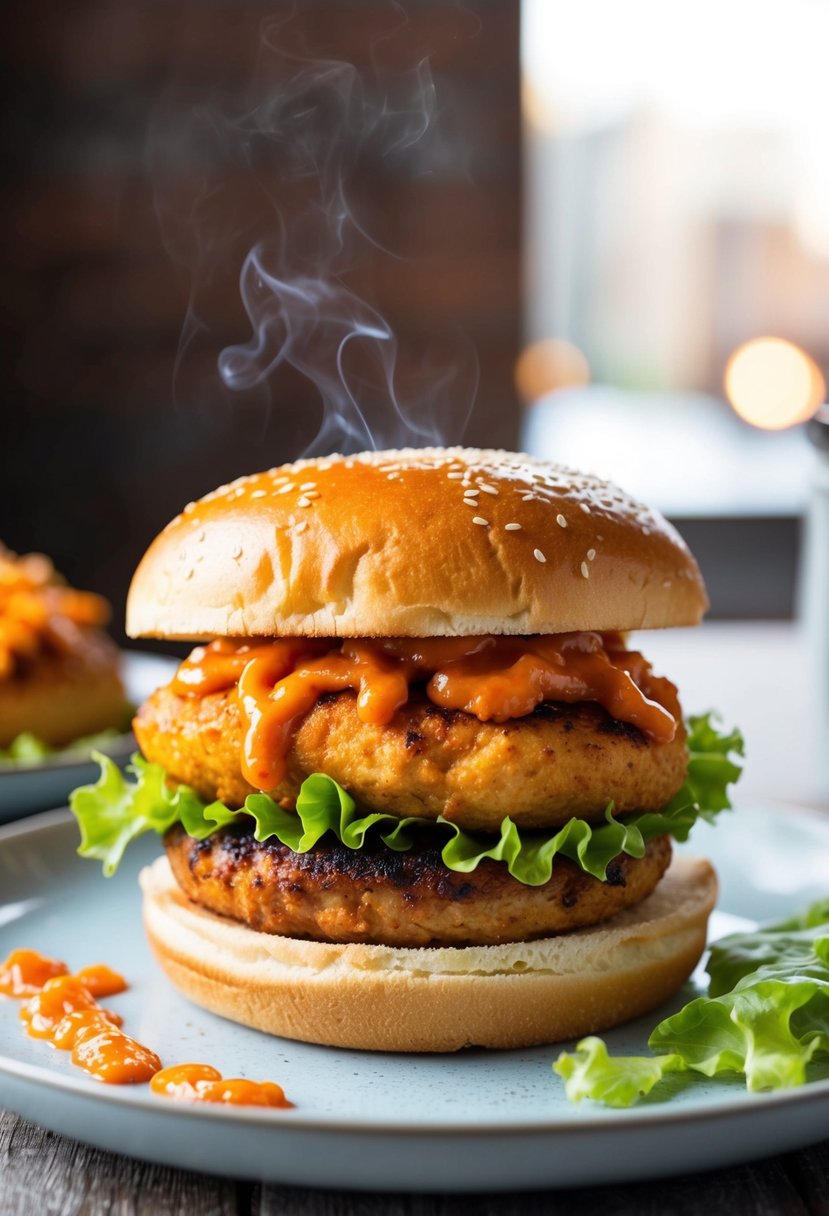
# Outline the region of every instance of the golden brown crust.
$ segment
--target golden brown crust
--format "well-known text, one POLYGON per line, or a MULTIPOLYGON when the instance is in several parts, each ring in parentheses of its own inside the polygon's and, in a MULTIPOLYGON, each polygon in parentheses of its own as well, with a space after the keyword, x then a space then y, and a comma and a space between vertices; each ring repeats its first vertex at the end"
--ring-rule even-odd
POLYGON ((409 852, 397 852, 377 841, 355 851, 326 838, 305 854, 295 853, 274 839, 257 843, 250 827, 227 829, 202 841, 194 840, 178 824, 164 837, 167 856, 181 890, 197 905, 262 932, 321 941, 378 943, 396 946, 481 945, 532 939, 605 921, 650 895, 671 860, 671 844, 668 836, 652 839, 642 860, 622 855, 609 865, 605 883, 586 874, 566 858, 556 858, 552 879, 542 886, 530 887, 512 878, 505 864, 486 860, 468 874, 453 872, 442 863, 438 840, 426 844, 416 841, 409 852))
POLYGON ((122 728, 127 710, 127 701, 119 673, 119 653, 114 643, 96 628, 76 631, 73 649, 62 655, 43 654, 26 665, 20 673, 0 682, 0 747, 5 747, 22 732, 31 732, 50 746, 61 747, 78 738, 110 728, 122 728))
POLYGON ((283 1037, 347 1048, 409 1052, 452 1051, 467 1046, 517 1048, 563 1040, 603 1030, 650 1010, 672 995, 690 974, 704 949, 707 919, 716 899, 716 879, 708 862, 677 858, 652 896, 604 926, 523 943, 495 946, 410 948, 316 943, 260 933, 195 907, 179 889, 164 857, 142 873, 145 927, 155 955, 173 984, 195 1003, 231 1019, 283 1037))
POLYGON ((521 455, 466 449, 431 449, 304 461, 243 479, 186 508, 154 541, 136 572, 127 604, 127 629, 131 635, 188 639, 223 636, 412 636, 549 633, 588 629, 608 631, 697 624, 708 605, 698 568, 678 534, 660 515, 637 503, 609 483, 521 455))
MULTIPOLYGON (((302 780, 312 772, 325 772, 345 787, 361 806, 393 814, 447 818, 471 830, 497 831, 506 815, 523 827, 554 827, 575 816, 601 819, 611 799, 618 813, 661 809, 682 785, 686 770, 685 732, 681 722, 674 742, 655 745, 634 727, 613 719, 596 704, 542 705, 533 715, 501 724, 481 722, 462 711, 444 711, 417 694, 384 727, 360 721, 353 692, 323 697, 299 725, 288 759, 288 777, 271 793, 282 804, 293 808, 302 780)), ((163 766, 175 780, 193 786, 203 798, 238 808, 253 790, 240 773, 242 729, 235 691, 201 697, 180 697, 167 687, 158 690, 140 710, 133 727, 144 755, 163 766)))

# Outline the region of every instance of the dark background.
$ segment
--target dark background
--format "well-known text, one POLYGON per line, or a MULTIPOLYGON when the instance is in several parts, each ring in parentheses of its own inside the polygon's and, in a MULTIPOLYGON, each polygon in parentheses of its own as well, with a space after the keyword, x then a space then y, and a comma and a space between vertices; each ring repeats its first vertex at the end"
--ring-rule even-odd
MULTIPOLYGON (((0 220, 6 239, 0 272, 3 404, 0 437, 0 538, 15 551, 45 550, 71 582, 109 596, 118 634, 130 574, 149 540, 183 504, 235 476, 298 457, 315 436, 322 415, 316 386, 286 367, 263 389, 235 394, 222 385, 215 366, 220 350, 251 337, 239 292, 239 270, 251 244, 287 231, 290 248, 303 239, 295 225, 320 213, 319 181, 294 159, 269 106, 293 71, 285 56, 347 61, 359 68, 365 105, 405 109, 409 99, 388 83, 429 72, 435 109, 427 136, 402 151, 388 150, 394 128, 367 137, 350 111, 330 155, 342 158, 352 223, 347 252, 328 269, 382 313, 399 339, 401 383, 428 358, 463 367, 456 400, 440 401, 437 431, 443 441, 514 447, 520 422, 512 382, 520 325, 520 116, 518 0, 407 4, 407 15, 393 3, 150 2, 17 2, 6 7, 0 220), (464 417, 470 393, 470 346, 479 358, 480 385, 468 426, 464 417), (251 113, 264 129, 250 138, 251 113)), ((295 106, 290 137, 330 127, 338 102, 319 85, 295 106)), ((383 446, 410 438, 386 414, 380 393, 368 386, 369 412, 383 446)), ((423 386, 411 375, 416 410, 423 386)), ((328 446, 367 446, 347 437, 328 446)))

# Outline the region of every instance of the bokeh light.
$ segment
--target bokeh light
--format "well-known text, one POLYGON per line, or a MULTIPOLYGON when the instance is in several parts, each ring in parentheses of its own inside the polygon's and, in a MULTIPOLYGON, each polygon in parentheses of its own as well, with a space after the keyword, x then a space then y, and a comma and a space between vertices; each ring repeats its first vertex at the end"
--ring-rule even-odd
POLYGON ((780 430, 805 421, 814 414, 824 399, 826 386, 823 376, 813 359, 796 345, 786 340, 773 337, 764 337, 749 341, 737 348, 729 358, 724 377, 725 392, 736 413, 747 422, 761 429, 780 430))
POLYGON ((590 380, 590 368, 585 354, 571 342, 561 339, 542 339, 527 346, 517 358, 515 370, 515 380, 517 391, 526 404, 533 403, 554 390, 587 385, 590 380))

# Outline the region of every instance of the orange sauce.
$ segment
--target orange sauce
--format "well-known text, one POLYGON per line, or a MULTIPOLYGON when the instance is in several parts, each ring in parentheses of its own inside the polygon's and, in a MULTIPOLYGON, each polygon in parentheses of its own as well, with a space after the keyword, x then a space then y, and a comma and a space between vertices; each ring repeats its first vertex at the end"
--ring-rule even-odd
POLYGON ((103 1011, 88 989, 73 975, 54 977, 47 981, 41 991, 24 1004, 19 1014, 31 1037, 52 1040, 57 1026, 67 1015, 89 1011, 105 1014, 114 1025, 121 1025, 120 1015, 103 1011))
POLYGON ((157 1073, 150 1082, 150 1089, 158 1095, 184 1101, 277 1108, 285 1109, 292 1108, 294 1104, 287 1100, 281 1086, 271 1082, 255 1082, 242 1078, 224 1079, 214 1067, 202 1064, 184 1064, 171 1067, 157 1073))
POLYGON ((0 966, 0 994, 26 998, 19 1015, 30 1036, 47 1041, 58 1049, 70 1052, 72 1062, 96 1079, 109 1084, 139 1084, 149 1082, 154 1093, 187 1101, 292 1109, 281 1087, 273 1082, 254 1082, 244 1079, 223 1079, 220 1072, 208 1065, 186 1064, 164 1069, 157 1054, 121 1030, 122 1017, 100 1006, 96 998, 122 993, 127 987, 124 977, 104 964, 89 966, 72 975, 65 963, 29 949, 14 950, 0 966))
POLYGON ((656 744, 673 740, 680 711, 673 684, 653 677, 641 653, 626 650, 620 636, 583 632, 547 636, 355 640, 336 643, 304 639, 283 639, 253 644, 223 638, 195 649, 179 669, 170 687, 180 695, 202 695, 236 688, 245 728, 241 770, 249 783, 260 790, 274 789, 284 777, 293 731, 323 693, 350 690, 357 692, 357 712, 363 722, 386 725, 409 698, 411 683, 423 683, 429 700, 445 709, 465 711, 482 721, 503 722, 530 714, 543 701, 599 703, 616 719, 633 724, 656 744))
POLYGON ((35 658, 44 650, 65 652, 74 629, 105 624, 109 618, 109 607, 103 598, 93 593, 78 591, 64 585, 48 558, 38 553, 19 557, 0 546, 0 679, 9 678, 15 674, 20 665, 35 658))
POLYGON ((161 1060, 154 1052, 114 1026, 89 1026, 76 1034, 72 1050, 72 1062, 100 1081, 111 1084, 124 1084, 147 1083, 161 1068, 161 1060))
POLYGON ((27 949, 20 949, 12 952, 0 966, 0 993, 13 997, 29 997, 38 992, 50 978, 68 975, 68 968, 62 961, 49 958, 35 951, 27 949))
POLYGON ((75 973, 75 978, 79 980, 88 991, 96 998, 112 996, 126 991, 127 985, 124 977, 104 964, 97 964, 86 967, 75 973))

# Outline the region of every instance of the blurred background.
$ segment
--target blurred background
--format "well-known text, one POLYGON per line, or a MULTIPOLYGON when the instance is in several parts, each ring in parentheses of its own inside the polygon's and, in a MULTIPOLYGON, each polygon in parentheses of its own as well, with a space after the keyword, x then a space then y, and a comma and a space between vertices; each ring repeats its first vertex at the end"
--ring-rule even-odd
MULTIPOLYGON (((0 536, 13 550, 46 550, 71 581, 109 596, 118 634, 129 577, 149 539, 185 502, 242 473, 325 450, 439 442, 517 447, 607 475, 666 512, 689 541, 707 577, 714 621, 790 621, 803 602, 801 531, 821 458, 805 432, 824 399, 829 353, 829 172, 826 137, 829 6, 819 0, 702 0, 683 10, 651 0, 453 0, 257 3, 252 0, 10 1, 3 47, 2 218, 3 404, 0 449, 0 536)), ((799 697, 829 626, 805 657, 760 624, 746 627, 755 701, 768 703, 773 679, 799 697)), ((829 558, 829 534, 812 529, 813 565, 829 558)), ((729 655, 731 633, 714 642, 729 655)))

